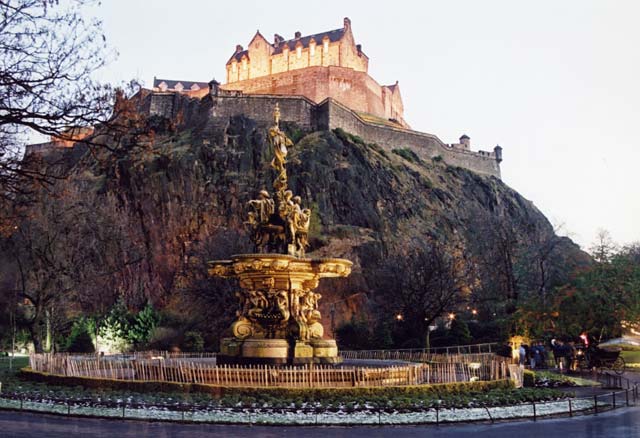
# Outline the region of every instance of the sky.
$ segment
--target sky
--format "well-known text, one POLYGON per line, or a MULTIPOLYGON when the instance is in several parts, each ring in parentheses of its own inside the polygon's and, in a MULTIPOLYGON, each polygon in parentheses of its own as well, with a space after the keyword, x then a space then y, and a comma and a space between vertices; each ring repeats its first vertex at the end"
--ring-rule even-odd
POLYGON ((154 77, 198 81, 225 80, 225 65, 238 43, 246 47, 257 29, 270 40, 275 32, 291 39, 297 30, 306 35, 342 27, 343 17, 350 17, 354 36, 370 59, 369 74, 381 84, 400 83, 407 122, 416 130, 437 135, 445 143, 455 143, 462 134, 470 135, 473 149, 492 150, 497 143, 503 147, 502 180, 534 203, 562 233, 587 250, 601 229, 607 230, 619 245, 640 241, 640 64, 640 0, 540 0, 533 2, 506 0, 340 1, 255 1, 227 2, 196 0, 108 0, 95 8, 95 14, 103 20, 105 36, 118 55, 102 73, 104 79, 115 82, 137 79, 150 87, 154 77))

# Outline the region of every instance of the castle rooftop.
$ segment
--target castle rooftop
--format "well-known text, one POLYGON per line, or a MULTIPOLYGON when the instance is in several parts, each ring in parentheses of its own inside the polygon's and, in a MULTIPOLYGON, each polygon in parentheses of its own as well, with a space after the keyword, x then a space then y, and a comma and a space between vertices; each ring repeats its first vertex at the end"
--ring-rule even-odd
POLYGON ((208 90, 209 86, 207 82, 199 82, 184 80, 180 80, 162 79, 154 77, 153 85, 153 89, 159 91, 196 91, 206 89, 208 90))

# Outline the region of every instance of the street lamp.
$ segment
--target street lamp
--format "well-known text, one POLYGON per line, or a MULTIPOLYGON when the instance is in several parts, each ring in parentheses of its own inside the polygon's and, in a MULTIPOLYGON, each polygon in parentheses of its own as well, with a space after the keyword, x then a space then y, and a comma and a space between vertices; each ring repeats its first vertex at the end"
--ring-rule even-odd
POLYGON ((396 316, 396 320, 398 321, 402 321, 403 319, 403 315, 400 313, 399 312, 396 316))

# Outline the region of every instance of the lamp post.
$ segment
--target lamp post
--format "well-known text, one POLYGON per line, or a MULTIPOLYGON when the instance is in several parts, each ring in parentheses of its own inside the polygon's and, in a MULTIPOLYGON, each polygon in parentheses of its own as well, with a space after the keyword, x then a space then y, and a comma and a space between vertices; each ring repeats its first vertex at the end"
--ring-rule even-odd
MULTIPOLYGON (((426 326, 426 344, 425 342, 426 352, 429 353, 430 351, 430 326, 428 323, 426 326)), ((425 317, 424 320, 425 322, 429 320, 425 317)))

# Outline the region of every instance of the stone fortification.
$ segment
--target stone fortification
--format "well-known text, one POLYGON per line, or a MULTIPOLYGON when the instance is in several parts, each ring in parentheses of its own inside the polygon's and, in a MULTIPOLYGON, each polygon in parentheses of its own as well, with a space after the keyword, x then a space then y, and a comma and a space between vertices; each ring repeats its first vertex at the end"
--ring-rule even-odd
POLYGON ((471 151, 465 144, 457 144, 449 145, 441 141, 437 136, 394 126, 373 123, 338 102, 328 99, 319 106, 319 116, 320 121, 318 125, 321 129, 325 127, 331 129, 340 128, 347 132, 358 136, 368 143, 375 143, 387 150, 402 148, 408 148, 415 152, 422 159, 432 159, 440 156, 448 164, 465 168, 484 175, 490 175, 500 178, 500 163, 502 159, 502 150, 501 146, 496 146, 493 151, 471 151))
POLYGON ((336 100, 329 98, 318 104, 303 96, 257 95, 245 94, 241 92, 223 90, 213 81, 210 95, 202 99, 207 104, 202 107, 199 99, 193 99, 177 93, 152 93, 146 97, 144 106, 150 114, 155 114, 170 118, 179 118, 188 123, 189 119, 206 117, 210 123, 223 127, 231 117, 241 115, 265 124, 271 120, 274 106, 279 105, 283 121, 294 123, 305 131, 328 130, 339 128, 358 136, 368 143, 375 143, 389 151, 400 148, 409 148, 424 160, 440 157, 448 164, 465 168, 483 175, 490 175, 500 178, 501 147, 497 146, 492 152, 484 151, 471 151, 467 137, 463 136, 460 143, 450 145, 443 142, 435 135, 411 130, 392 124, 374 121, 348 108, 336 100), (199 114, 206 109, 207 115, 199 114))

